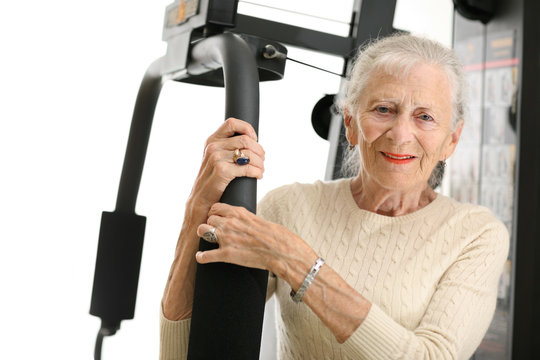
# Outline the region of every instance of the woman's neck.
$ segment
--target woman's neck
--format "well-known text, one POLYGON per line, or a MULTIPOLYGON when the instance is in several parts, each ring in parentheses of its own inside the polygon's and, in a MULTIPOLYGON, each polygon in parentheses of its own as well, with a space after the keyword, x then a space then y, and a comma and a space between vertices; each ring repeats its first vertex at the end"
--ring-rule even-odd
POLYGON ((351 190, 353 197, 359 208, 379 214, 389 216, 399 216, 411 213, 424 207, 433 201, 438 196, 428 184, 421 184, 415 187, 406 189, 388 189, 383 187, 374 181, 370 181, 366 176, 359 175, 351 181, 351 190))

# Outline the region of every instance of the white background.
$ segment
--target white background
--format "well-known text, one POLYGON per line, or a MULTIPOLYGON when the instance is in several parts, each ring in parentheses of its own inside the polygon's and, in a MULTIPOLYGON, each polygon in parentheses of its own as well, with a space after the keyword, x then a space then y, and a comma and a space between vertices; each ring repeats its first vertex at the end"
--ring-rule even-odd
MULTIPOLYGON (((88 315, 101 212, 114 210, 117 188, 136 94, 144 71, 151 62, 165 53, 165 44, 160 40, 164 9, 172 0, 133 1, 123 0, 108 1, 26 0, 0 3, 0 302, 0 359, 91 359, 99 319, 88 315)), ((137 205, 137 213, 148 217, 135 320, 123 322, 118 334, 104 340, 103 359, 153 359, 158 355, 158 314, 160 300, 183 215, 183 208, 199 164, 205 139, 223 120, 224 102, 223 90, 170 82, 164 86, 158 105, 137 205)), ((288 62, 283 81, 261 84, 260 141, 267 152, 266 173, 259 186, 259 198, 271 188, 295 181, 310 182, 324 177, 328 145, 313 132, 310 120, 311 108, 323 94, 336 92, 340 81, 338 77, 288 62)), ((449 44, 451 39, 451 0, 400 0, 394 26, 430 36, 449 44)), ((288 9, 348 22, 351 1, 334 2, 328 9, 329 1, 267 1, 267 4, 288 9)), ((332 57, 289 48, 289 56, 339 72, 343 61, 332 57)), ((294 22, 308 27, 313 23, 326 29, 334 25, 337 33, 345 28, 343 24, 298 16, 294 22)), ((284 13, 266 8, 264 14, 284 19, 284 13)), ((249 4, 240 4, 240 9, 254 13, 258 10, 249 4)))

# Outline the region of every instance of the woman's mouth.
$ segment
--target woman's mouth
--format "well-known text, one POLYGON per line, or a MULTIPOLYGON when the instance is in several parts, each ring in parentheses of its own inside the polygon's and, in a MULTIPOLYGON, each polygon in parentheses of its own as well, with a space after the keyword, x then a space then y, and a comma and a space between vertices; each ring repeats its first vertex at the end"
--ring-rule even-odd
POLYGON ((415 158, 416 160, 416 156, 407 154, 396 154, 392 153, 384 152, 381 151, 381 155, 382 154, 384 159, 392 163, 397 164, 406 164, 412 162, 415 158))

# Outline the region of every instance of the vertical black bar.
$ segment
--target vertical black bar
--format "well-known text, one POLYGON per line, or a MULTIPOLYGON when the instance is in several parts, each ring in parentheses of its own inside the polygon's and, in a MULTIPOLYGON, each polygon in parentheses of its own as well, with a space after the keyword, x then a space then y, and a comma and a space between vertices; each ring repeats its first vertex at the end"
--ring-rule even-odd
POLYGON ((518 105, 518 149, 516 165, 517 177, 516 176, 517 194, 514 213, 516 217, 515 228, 515 234, 517 241, 515 252, 514 273, 513 333, 512 352, 512 359, 538 359, 540 335, 538 328, 540 319, 540 311, 538 304, 540 297, 540 224, 539 220, 540 212, 540 147, 538 143, 540 136, 540 123, 538 119, 538 105, 540 98, 540 23, 537 18, 540 13, 540 3, 536 0, 525 0, 517 2, 522 4, 522 42, 520 87, 518 105))
POLYGON ((207 24, 211 24, 216 25, 227 27, 235 27, 235 20, 237 12, 238 0, 210 0, 208 5, 207 20, 207 24))
MULTIPOLYGON (((267 280, 267 272, 224 263, 197 265, 193 311, 192 315, 188 359, 258 359, 259 355, 267 280)), ((194 46, 191 55, 192 61, 211 67, 218 63, 223 67, 226 96, 226 117, 236 117, 248 122, 258 131, 259 101, 259 81, 257 67, 254 56, 248 45, 239 37, 230 33, 226 33, 206 39, 194 46)), ((232 205, 243 206, 252 212, 256 210, 256 180, 249 178, 237 178, 228 186, 223 195, 221 201, 232 205)), ((215 244, 209 244, 201 239, 200 250, 207 250, 215 248, 215 244)))
POLYGON ((386 36, 390 34, 394 31, 393 25, 396 3, 397 0, 355 0, 354 8, 353 11, 356 11, 358 16, 355 17, 356 22, 352 24, 353 30, 354 44, 356 48, 368 40, 386 36))
POLYGON ((116 210, 122 212, 134 213, 144 165, 152 124, 156 106, 161 90, 163 82, 161 74, 161 69, 162 59, 160 58, 150 65, 145 74, 140 86, 135 105, 120 182, 117 199, 116 210))

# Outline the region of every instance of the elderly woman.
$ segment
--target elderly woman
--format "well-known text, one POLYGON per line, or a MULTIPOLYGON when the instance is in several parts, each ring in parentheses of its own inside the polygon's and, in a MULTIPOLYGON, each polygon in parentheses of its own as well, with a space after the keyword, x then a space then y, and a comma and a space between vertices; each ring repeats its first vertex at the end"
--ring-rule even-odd
POLYGON ((462 68, 453 52, 433 41, 408 35, 398 35, 374 42, 359 53, 351 73, 349 85, 342 105, 347 138, 360 163, 354 178, 311 184, 295 184, 279 188, 267 194, 258 206, 258 215, 218 202, 224 189, 233 178, 243 176, 262 178, 264 153, 251 126, 237 119, 228 119, 208 140, 201 169, 186 207, 185 217, 162 303, 161 339, 161 358, 180 359, 186 356, 196 263, 227 262, 271 271, 268 292, 278 298, 280 312, 277 316, 278 350, 281 359, 468 359, 479 344, 489 325, 495 308, 498 282, 507 255, 509 243, 507 230, 486 208, 457 202, 434 191, 441 168, 454 151, 462 131, 466 96, 462 68), (219 249, 197 253, 200 236, 218 240, 219 249), (234 149, 240 149, 251 161, 243 167, 233 162, 234 149))

